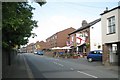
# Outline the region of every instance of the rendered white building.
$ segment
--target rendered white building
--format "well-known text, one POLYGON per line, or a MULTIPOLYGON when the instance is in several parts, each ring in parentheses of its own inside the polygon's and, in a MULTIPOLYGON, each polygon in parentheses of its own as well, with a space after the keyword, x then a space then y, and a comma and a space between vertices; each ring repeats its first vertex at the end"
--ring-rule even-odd
POLYGON ((118 56, 120 53, 120 6, 114 8, 113 9, 104 11, 105 12, 101 14, 101 21, 102 25, 101 23, 102 29, 102 42, 104 54, 103 55, 103 64, 108 63, 112 64, 113 63, 117 63, 118 61, 118 56))

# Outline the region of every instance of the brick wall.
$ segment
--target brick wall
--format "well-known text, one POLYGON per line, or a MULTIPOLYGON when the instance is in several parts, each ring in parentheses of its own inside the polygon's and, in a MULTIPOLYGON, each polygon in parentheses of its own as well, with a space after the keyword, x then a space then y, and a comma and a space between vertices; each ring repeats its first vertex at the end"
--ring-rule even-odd
POLYGON ((43 41, 39 41, 41 42, 37 41, 35 44, 36 48, 36 50, 42 50, 46 48, 46 43, 43 41))
POLYGON ((33 51, 33 49, 34 43, 29 44, 26 48, 26 49, 28 53, 32 53, 33 51))
POLYGON ((107 44, 103 44, 103 54, 102 59, 103 59, 102 63, 105 65, 108 65, 109 63, 109 46, 107 44))
POLYGON ((60 47, 66 46, 66 42, 68 37, 68 34, 75 30, 75 29, 71 27, 71 28, 66 29, 58 32, 46 39, 47 43, 47 48, 60 47))

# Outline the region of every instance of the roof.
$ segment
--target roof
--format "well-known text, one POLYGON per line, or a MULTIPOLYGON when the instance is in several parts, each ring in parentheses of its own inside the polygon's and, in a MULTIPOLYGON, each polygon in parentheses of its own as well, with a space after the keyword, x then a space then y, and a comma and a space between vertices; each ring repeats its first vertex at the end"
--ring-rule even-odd
POLYGON ((90 27, 95 24, 99 22, 100 20, 101 22, 101 18, 97 19, 89 23, 87 24, 89 25, 83 26, 74 31, 67 35, 70 35, 78 32, 90 27))
POLYGON ((106 11, 105 11, 99 15, 103 15, 107 13, 116 9, 120 9, 120 6, 118 6, 110 10, 106 11))
POLYGON ((57 34, 69 29, 72 29, 77 30, 72 27, 69 28, 65 29, 58 32, 57 32, 51 36, 46 39, 46 40, 50 38, 55 35, 57 35, 57 34))

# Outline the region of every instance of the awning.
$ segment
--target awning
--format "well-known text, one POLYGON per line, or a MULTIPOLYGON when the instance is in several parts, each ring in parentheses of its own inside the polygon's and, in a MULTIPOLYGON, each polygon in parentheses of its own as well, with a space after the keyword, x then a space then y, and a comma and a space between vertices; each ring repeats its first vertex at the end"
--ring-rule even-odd
POLYGON ((55 47, 50 49, 52 49, 53 50, 57 50, 62 48, 59 47, 55 47))
POLYGON ((55 50, 66 49, 73 49, 67 46, 64 47, 55 47, 50 49, 55 50))
POLYGON ((61 48, 64 49, 73 49, 67 46, 61 48))

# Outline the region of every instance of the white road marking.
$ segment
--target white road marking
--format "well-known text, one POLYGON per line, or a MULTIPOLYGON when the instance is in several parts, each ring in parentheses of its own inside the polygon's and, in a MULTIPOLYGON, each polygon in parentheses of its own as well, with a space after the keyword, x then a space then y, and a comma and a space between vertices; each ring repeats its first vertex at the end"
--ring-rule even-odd
POLYGON ((58 63, 58 65, 63 67, 64 65, 58 63))
POLYGON ((59 62, 59 59, 55 59, 53 60, 58 60, 59 62))
POLYGON ((64 65, 61 64, 56 62, 53 62, 53 63, 63 67, 64 65))
POLYGON ((52 62, 55 64, 57 64, 57 62, 52 62))
POLYGON ((75 69, 71 68, 69 69, 73 70, 75 69))
POLYGON ((91 75, 87 73, 81 71, 77 71, 77 72, 90 76, 94 78, 99 78, 93 75, 91 75))

